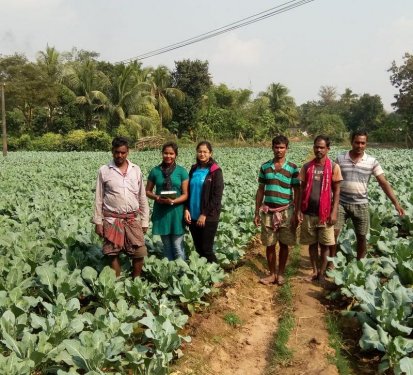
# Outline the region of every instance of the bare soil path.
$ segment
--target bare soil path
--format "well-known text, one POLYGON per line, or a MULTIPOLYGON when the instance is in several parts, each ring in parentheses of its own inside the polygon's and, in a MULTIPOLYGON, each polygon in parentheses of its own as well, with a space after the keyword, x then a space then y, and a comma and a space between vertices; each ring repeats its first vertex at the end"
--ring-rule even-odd
POLYGON ((338 374, 336 367, 328 363, 327 354, 332 354, 332 350, 328 346, 328 335, 324 320, 325 309, 320 301, 324 293, 321 287, 303 280, 310 274, 307 249, 303 249, 301 265, 298 275, 293 278, 294 310, 296 325, 291 333, 288 345, 293 352, 293 359, 287 367, 275 368, 271 365, 273 356, 274 338, 277 330, 280 308, 277 298, 277 285, 265 286, 258 283, 258 279, 265 275, 266 263, 263 246, 259 244, 249 249, 245 263, 230 274, 218 297, 212 298, 211 305, 207 310, 192 317, 186 333, 192 336, 192 342, 183 349, 184 355, 173 367, 171 373, 175 375, 237 375, 306 374, 334 375, 338 374), (238 317, 241 323, 232 325, 227 322, 229 316, 238 317))
POLYGON ((306 280, 311 274, 311 267, 309 259, 307 247, 301 247, 301 257, 300 268, 297 276, 292 279, 294 291, 294 312, 296 325, 292 333, 288 344, 289 348, 293 350, 294 354, 293 360, 291 366, 284 368, 282 373, 289 375, 333 375, 338 374, 337 368, 328 362, 328 356, 334 356, 335 352, 328 344, 328 333, 325 320, 327 312, 326 308, 322 302, 325 297, 326 292, 318 283, 310 282, 306 280))

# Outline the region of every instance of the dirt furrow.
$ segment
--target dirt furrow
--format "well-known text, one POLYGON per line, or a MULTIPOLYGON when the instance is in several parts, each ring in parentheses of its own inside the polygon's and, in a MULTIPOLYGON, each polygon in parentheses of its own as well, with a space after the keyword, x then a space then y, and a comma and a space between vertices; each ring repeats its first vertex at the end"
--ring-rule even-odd
POLYGON ((294 304, 295 326, 288 342, 288 346, 293 352, 293 358, 291 366, 283 369, 282 374, 298 375, 302 374, 311 375, 333 375, 338 374, 337 368, 328 362, 328 355, 335 356, 334 350, 329 347, 328 340, 328 333, 325 319, 327 311, 322 301, 326 293, 320 285, 306 280, 311 275, 311 268, 309 260, 307 247, 302 247, 300 267, 298 274, 292 281, 294 297, 294 304))
POLYGON ((328 343, 328 335, 325 323, 325 310, 321 302, 323 292, 322 287, 304 280, 310 274, 307 249, 302 249, 301 267, 298 274, 292 280, 294 299, 294 312, 296 324, 291 333, 288 346, 293 352, 293 358, 288 366, 269 370, 273 355, 274 339, 277 329, 279 316, 281 309, 277 304, 277 286, 265 286, 258 283, 258 279, 265 274, 266 264, 263 247, 258 245, 248 251, 248 255, 244 265, 232 272, 224 286, 212 300, 211 306, 205 311, 197 314, 191 318, 187 333, 192 336, 192 342, 184 348, 184 355, 171 370, 173 375, 261 375, 280 374, 333 375, 338 374, 336 367, 328 363, 327 354, 334 354, 328 343))

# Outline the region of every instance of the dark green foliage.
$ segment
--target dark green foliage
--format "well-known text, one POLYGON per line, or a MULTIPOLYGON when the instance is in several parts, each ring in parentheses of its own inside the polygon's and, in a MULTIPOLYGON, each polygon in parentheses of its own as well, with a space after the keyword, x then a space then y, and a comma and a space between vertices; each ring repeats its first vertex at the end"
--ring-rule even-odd
POLYGON ((309 132, 314 135, 323 134, 329 137, 333 140, 341 142, 346 138, 347 134, 347 130, 340 116, 336 114, 327 114, 321 113, 314 118, 311 124, 308 128, 309 132))
POLYGON ((386 116, 380 126, 374 131, 369 134, 369 139, 374 142, 393 143, 402 143, 405 137, 404 120, 400 114, 396 113, 391 113, 386 116))
POLYGON ((251 89, 233 89, 224 84, 213 85, 207 61, 185 59, 176 62, 172 73, 166 66, 146 67, 136 61, 125 64, 115 64, 99 60, 98 52, 74 49, 68 52, 59 52, 53 47, 47 46, 44 51, 39 52, 35 61, 30 61, 23 55, 0 56, 0 79, 6 83, 6 115, 11 149, 55 149, 60 144, 63 150, 88 150, 103 149, 108 139, 103 133, 85 136, 82 132, 102 131, 110 137, 120 134, 126 135, 134 141, 141 137, 158 135, 168 137, 171 133, 183 139, 190 141, 206 138, 214 140, 264 142, 280 132, 289 135, 301 134, 298 130, 307 131, 312 137, 316 133, 325 133, 337 141, 342 141, 349 131, 362 127, 370 131, 372 140, 413 144, 413 56, 406 53, 404 63, 398 67, 394 62, 390 70, 392 84, 399 90, 394 105, 397 110, 397 115, 385 113, 380 96, 365 94, 360 96, 348 88, 340 95, 334 86, 321 86, 319 92, 320 100, 307 102, 297 107, 286 86, 273 82, 253 99, 251 89), (63 135, 63 142, 60 137, 43 136, 48 133, 63 135))
POLYGON ((402 126, 406 141, 406 145, 413 147, 413 55, 408 53, 404 55, 404 63, 398 67, 394 60, 391 67, 389 70, 392 74, 390 78, 391 83, 399 92, 394 96, 396 100, 393 104, 397 111, 403 118, 402 126))
POLYGON ((350 111, 351 113, 348 120, 349 121, 347 125, 350 130, 355 130, 359 128, 365 129, 369 132, 375 130, 379 127, 383 120, 385 114, 382 102, 380 96, 374 95, 364 94, 354 103, 350 107, 350 111))
POLYGON ((208 70, 208 61, 203 62, 199 60, 193 61, 189 60, 175 62, 175 69, 172 73, 172 86, 181 90, 185 95, 185 99, 181 101, 171 99, 171 105, 173 112, 173 120, 179 124, 178 131, 179 136, 185 133, 192 135, 196 129, 203 98, 209 89, 212 83, 208 70))
POLYGON ((96 151, 101 150, 103 151, 110 150, 111 146, 111 137, 106 133, 102 131, 94 131, 86 132, 82 130, 76 130, 69 133, 65 138, 63 142, 63 149, 67 151, 96 151))
POLYGON ((32 148, 33 150, 42 151, 60 151, 62 148, 63 141, 63 137, 61 134, 51 133, 45 133, 40 137, 32 141, 32 148))

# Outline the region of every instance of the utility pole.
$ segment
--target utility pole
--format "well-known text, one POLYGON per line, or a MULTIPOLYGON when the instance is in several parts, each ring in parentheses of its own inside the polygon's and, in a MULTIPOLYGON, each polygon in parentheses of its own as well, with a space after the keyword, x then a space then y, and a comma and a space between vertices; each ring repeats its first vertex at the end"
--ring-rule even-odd
POLYGON ((3 150, 3 155, 4 157, 7 156, 7 141, 6 122, 5 103, 5 96, 4 92, 5 84, 4 81, 1 85, 1 92, 2 112, 2 130, 3 150))

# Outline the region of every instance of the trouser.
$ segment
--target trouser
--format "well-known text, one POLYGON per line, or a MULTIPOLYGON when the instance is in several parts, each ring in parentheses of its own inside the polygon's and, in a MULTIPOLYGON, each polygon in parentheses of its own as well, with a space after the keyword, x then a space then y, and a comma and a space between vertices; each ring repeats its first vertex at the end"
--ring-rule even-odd
POLYGON ((217 230, 218 225, 218 221, 214 222, 210 222, 206 221, 204 227, 197 226, 195 222, 191 223, 189 227, 193 240, 195 248, 199 255, 206 258, 208 262, 212 263, 213 262, 217 263, 217 259, 213 250, 213 246, 215 237, 217 230))
POLYGON ((171 261, 180 258, 184 260, 185 260, 185 252, 183 246, 183 235, 175 235, 172 234, 168 235, 161 235, 161 239, 163 244, 164 251, 164 255, 171 261))

